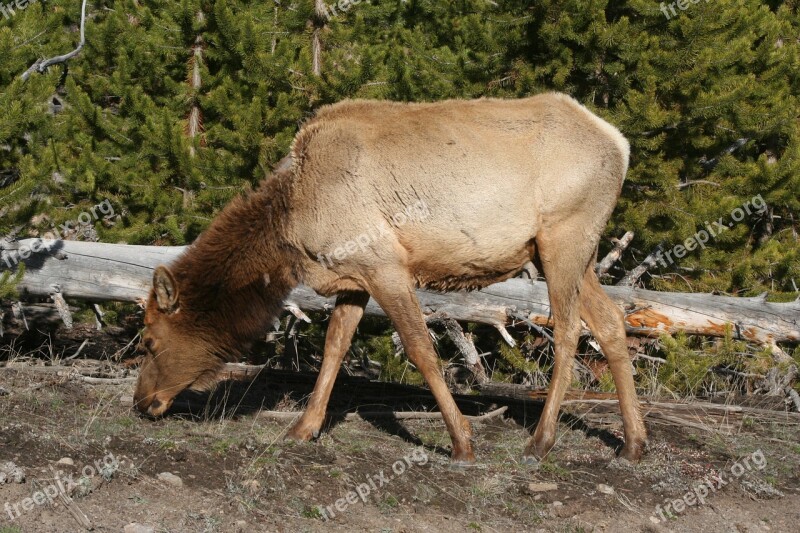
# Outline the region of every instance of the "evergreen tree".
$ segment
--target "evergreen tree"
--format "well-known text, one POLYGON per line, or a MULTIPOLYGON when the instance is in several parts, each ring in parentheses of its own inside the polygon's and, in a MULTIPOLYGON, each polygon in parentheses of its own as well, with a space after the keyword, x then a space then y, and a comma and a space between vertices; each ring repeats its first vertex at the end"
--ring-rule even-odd
POLYGON ((765 290, 793 293, 800 279, 797 227, 800 216, 798 18, 797 2, 737 0, 691 3, 667 17, 658 3, 647 0, 560 0, 489 2, 474 0, 375 0, 327 5, 321 21, 316 0, 252 2, 242 0, 106 1, 90 3, 85 47, 76 58, 22 81, 19 76, 37 59, 67 52, 77 45, 80 1, 54 0, 29 6, 0 21, 0 235, 35 236, 108 198, 120 218, 95 221, 96 236, 103 241, 166 245, 190 243, 230 198, 257 183, 286 152, 299 125, 319 106, 352 97, 420 101, 487 96, 522 97, 548 90, 567 92, 620 128, 632 142, 631 166, 621 200, 607 231, 610 238, 631 229, 637 236, 623 263, 629 269, 659 245, 667 252, 717 219, 729 221, 736 208, 759 196, 765 205, 684 257, 658 265, 643 282, 658 289, 755 293, 765 290), (321 60, 318 76, 313 70, 315 33, 321 60))

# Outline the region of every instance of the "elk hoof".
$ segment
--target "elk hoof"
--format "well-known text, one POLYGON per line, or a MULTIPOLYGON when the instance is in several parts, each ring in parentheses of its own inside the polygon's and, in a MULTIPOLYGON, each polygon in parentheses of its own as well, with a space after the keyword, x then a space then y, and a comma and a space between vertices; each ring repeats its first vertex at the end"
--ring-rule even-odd
POLYGON ((454 472, 463 472, 470 468, 475 466, 475 462, 459 461, 455 461, 451 460, 450 464, 448 466, 448 470, 454 472))
POLYGON ((530 467, 534 469, 538 469, 541 462, 539 458, 534 455, 525 454, 520 458, 520 463, 526 466, 530 467))
POLYGON ((475 462, 475 457, 473 452, 471 448, 461 450, 459 449, 454 449, 451 458, 451 462, 450 464, 452 468, 463 468, 467 466, 473 465, 475 462))
POLYGON ((289 431, 284 438, 284 440, 301 442, 307 442, 318 438, 320 434, 320 430, 313 430, 310 428, 296 426, 289 430, 289 431))
POLYGON ((522 457, 530 457, 539 461, 548 455, 555 442, 555 437, 543 437, 537 439, 537 435, 535 435, 529 440, 522 457))
POLYGON ((640 460, 646 448, 646 441, 635 442, 625 443, 619 457, 632 463, 638 463, 640 460))

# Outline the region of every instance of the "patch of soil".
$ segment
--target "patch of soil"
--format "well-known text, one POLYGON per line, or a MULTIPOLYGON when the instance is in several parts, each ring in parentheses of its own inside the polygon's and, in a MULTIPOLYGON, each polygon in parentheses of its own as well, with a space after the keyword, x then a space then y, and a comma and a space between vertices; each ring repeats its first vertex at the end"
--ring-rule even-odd
MULTIPOLYGON (((57 483, 56 475, 73 476, 72 505, 86 516, 96 531, 119 531, 134 522, 162 531, 392 531, 795 531, 800 518, 800 423, 792 418, 783 423, 749 419, 732 432, 650 423, 650 450, 638 466, 615 460, 615 448, 621 441, 621 421, 617 415, 603 416, 601 424, 585 410, 569 409, 562 417, 555 449, 537 468, 518 462, 539 412, 512 402, 506 417, 474 424, 477 464, 467 468, 454 468, 448 459, 449 438, 441 420, 346 420, 335 415, 319 440, 309 443, 285 442, 282 438, 290 424, 258 417, 259 409, 299 409, 310 390, 310 381, 276 373, 250 384, 226 383, 210 396, 181 395, 183 407, 156 421, 139 417, 129 409, 133 383, 90 385, 72 374, 62 375, 16 368, 0 368, 0 386, 8 393, 0 396, 0 470, 8 461, 25 470, 25 482, 0 484, 0 532, 73 532, 83 530, 63 501, 24 502, 57 483), (715 476, 724 476, 726 483, 708 493, 703 504, 679 504, 715 476), (119 464, 101 473, 102 461, 112 453, 119 464), (750 467, 737 474, 746 457, 750 467)), ((420 388, 355 382, 336 387, 330 411, 430 410, 435 404, 427 391, 420 388)), ((478 415, 498 404, 462 395, 458 399, 465 412, 478 415)), ((129 371, 118 364, 120 376, 129 371)))

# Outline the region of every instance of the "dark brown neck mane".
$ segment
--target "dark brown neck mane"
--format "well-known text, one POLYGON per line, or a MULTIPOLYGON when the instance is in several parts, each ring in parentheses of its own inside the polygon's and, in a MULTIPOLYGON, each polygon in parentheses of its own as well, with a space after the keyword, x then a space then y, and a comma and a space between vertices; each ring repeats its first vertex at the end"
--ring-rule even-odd
POLYGON ((227 360, 235 358, 255 339, 266 332, 272 321, 280 314, 283 302, 293 287, 298 284, 297 259, 298 251, 285 241, 283 228, 292 186, 292 174, 286 170, 272 175, 255 191, 233 200, 189 248, 171 267, 178 284, 183 326, 215 348, 216 354, 227 360))

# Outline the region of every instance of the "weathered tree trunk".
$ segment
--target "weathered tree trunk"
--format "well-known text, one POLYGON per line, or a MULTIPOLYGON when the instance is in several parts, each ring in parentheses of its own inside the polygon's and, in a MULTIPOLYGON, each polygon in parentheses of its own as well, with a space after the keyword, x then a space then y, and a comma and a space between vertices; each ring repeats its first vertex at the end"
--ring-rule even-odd
MULTIPOLYGON (((20 288, 22 295, 47 297, 56 291, 65 297, 90 301, 135 301, 148 295, 154 266, 171 262, 183 251, 183 247, 134 246, 72 241, 56 241, 48 251, 31 253, 36 238, 14 243, 18 249, 0 253, 0 271, 22 260, 27 266, 20 288), (27 259, 22 259, 19 253, 28 250, 27 259)), ((681 331, 691 334, 722 336, 729 327, 736 338, 772 345, 777 342, 800 342, 800 301, 788 303, 769 303, 763 297, 737 298, 703 294, 655 292, 632 287, 604 286, 610 297, 625 310, 628 334, 650 336, 681 331)), ((529 322, 538 326, 549 325, 550 307, 545 283, 521 279, 513 279, 473 292, 439 293, 419 289, 418 296, 425 313, 435 313, 448 318, 492 325, 501 329, 510 322, 529 322)), ((306 311, 333 309, 334 299, 321 297, 308 287, 299 286, 290 295, 289 302, 306 311)), ((385 316, 379 306, 371 299, 366 310, 366 314, 385 316)))
MULTIPOLYGON (((202 111, 199 104, 199 94, 202 87, 201 68, 204 62, 203 51, 204 41, 201 33, 195 39, 195 43, 192 49, 192 56, 189 61, 189 71, 187 77, 187 81, 191 90, 191 107, 187 121, 186 133, 190 140, 189 151, 191 158, 196 155, 195 143, 198 136, 200 136, 200 144, 203 144, 202 134, 203 132, 203 118, 202 111)), ((184 208, 188 208, 191 201, 191 193, 184 191, 184 208)), ((201 9, 196 16, 197 22, 202 23, 205 19, 205 15, 201 9)))
POLYGON ((315 10, 312 22, 313 29, 312 40, 312 73, 317 77, 321 76, 322 68, 322 47, 321 36, 328 19, 328 14, 327 9, 323 0, 315 0, 315 10))

